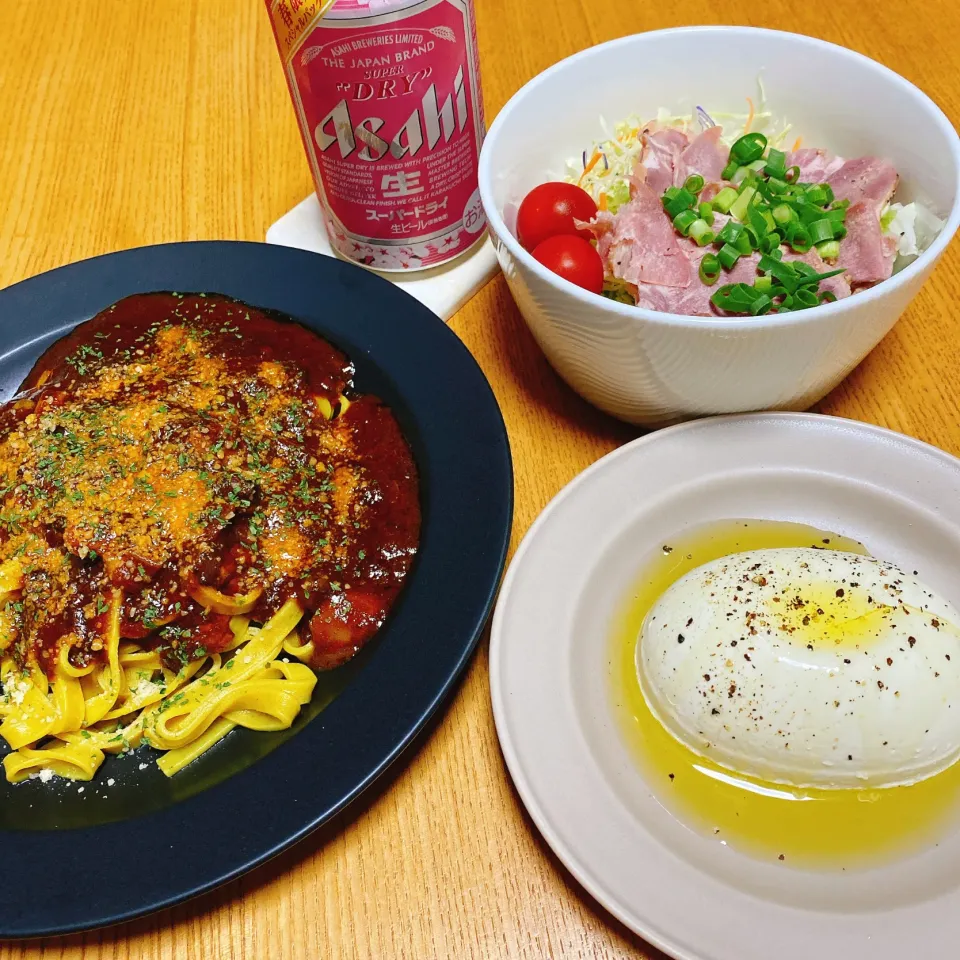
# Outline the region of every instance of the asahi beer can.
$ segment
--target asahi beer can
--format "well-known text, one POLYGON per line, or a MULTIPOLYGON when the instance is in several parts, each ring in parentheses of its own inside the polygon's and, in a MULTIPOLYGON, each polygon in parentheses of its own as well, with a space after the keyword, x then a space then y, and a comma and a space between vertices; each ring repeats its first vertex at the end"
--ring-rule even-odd
POLYGON ((478 159, 485 128, 480 86, 473 0, 278 0, 266 1, 332 247, 343 256, 381 271, 414 271, 442 264, 457 257, 481 239, 486 225, 478 188, 478 159))

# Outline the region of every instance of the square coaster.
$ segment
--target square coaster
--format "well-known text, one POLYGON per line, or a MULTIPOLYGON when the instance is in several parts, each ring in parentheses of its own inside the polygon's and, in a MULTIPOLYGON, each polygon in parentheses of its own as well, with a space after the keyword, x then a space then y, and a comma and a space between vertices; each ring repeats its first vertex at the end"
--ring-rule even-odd
MULTIPOLYGON (((374 271, 418 299, 442 319, 446 321, 493 277, 499 268, 492 242, 488 236, 481 244, 450 263, 409 274, 374 271)), ((266 242, 305 249, 328 256, 336 256, 329 244, 323 222, 321 207, 315 195, 311 195, 283 216, 267 230, 266 242)))

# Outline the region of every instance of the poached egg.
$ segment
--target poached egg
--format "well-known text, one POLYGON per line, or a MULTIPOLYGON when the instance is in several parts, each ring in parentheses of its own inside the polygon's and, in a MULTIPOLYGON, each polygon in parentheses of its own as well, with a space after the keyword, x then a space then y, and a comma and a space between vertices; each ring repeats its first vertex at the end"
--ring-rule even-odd
POLYGON ((639 684, 651 712, 676 741, 727 770, 774 784, 830 790, 885 788, 917 783, 953 766, 960 754, 960 612, 915 576, 869 556, 807 547, 746 550, 703 564, 669 585, 646 615, 635 654, 639 684))

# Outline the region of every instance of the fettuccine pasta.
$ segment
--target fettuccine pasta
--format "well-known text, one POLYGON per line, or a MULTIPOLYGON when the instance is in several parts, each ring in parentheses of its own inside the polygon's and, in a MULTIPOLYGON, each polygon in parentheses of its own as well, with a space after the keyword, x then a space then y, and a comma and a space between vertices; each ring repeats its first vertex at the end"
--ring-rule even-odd
POLYGON ((412 562, 419 534, 418 483, 410 452, 390 412, 376 398, 351 393, 352 368, 344 356, 313 333, 222 297, 151 294, 126 299, 82 326, 42 356, 16 399, 0 408, 0 735, 10 749, 2 759, 7 780, 65 778, 90 781, 109 755, 152 747, 164 774, 173 776, 236 728, 273 732, 291 727, 314 691, 317 669, 330 669, 352 656, 381 626, 412 562))

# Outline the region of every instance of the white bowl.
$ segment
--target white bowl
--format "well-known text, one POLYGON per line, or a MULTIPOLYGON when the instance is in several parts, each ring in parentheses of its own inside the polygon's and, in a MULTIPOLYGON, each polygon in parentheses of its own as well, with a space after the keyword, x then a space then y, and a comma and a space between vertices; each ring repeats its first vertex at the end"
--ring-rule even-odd
POLYGON ((817 402, 851 371, 891 328, 923 284, 960 224, 960 139, 946 116, 921 90, 882 65, 842 47, 800 35, 743 27, 690 27, 634 35, 593 47, 558 63, 526 84, 505 106, 490 129, 482 151, 479 173, 481 196, 506 280, 533 335, 558 373, 589 402, 627 421, 654 426, 702 415, 774 409, 802 410, 817 402), (707 111, 741 111, 762 77, 769 108, 790 121, 807 146, 821 146, 844 156, 872 154, 890 158, 902 177, 897 200, 923 199, 947 224, 926 253, 887 281, 847 299, 802 312, 755 318, 695 318, 654 312, 614 302, 588 292, 549 272, 521 247, 512 231, 519 202, 537 183, 563 177, 566 163, 603 135, 601 115, 610 123, 634 114, 653 117, 661 106, 685 114, 701 103, 707 111))

